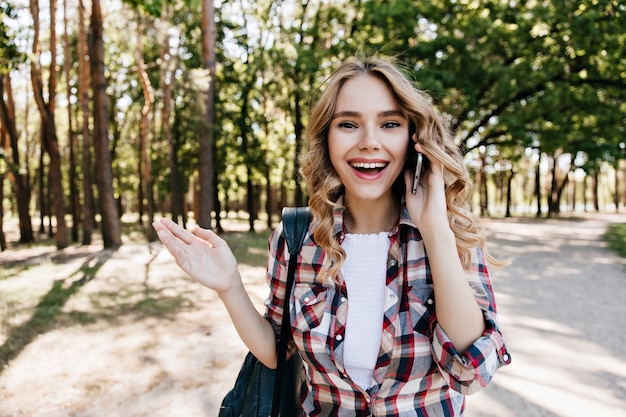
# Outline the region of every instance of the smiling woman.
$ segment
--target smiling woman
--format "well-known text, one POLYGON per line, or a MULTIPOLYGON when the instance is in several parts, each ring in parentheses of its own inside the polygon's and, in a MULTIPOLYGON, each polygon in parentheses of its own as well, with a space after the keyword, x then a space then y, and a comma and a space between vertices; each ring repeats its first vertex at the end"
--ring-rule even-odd
POLYGON ((267 279, 270 288, 264 316, 257 313, 242 283, 236 260, 227 244, 211 231, 197 228, 192 234, 167 219, 155 224, 160 239, 187 273, 219 294, 243 342, 264 365, 274 367, 277 359, 275 329, 281 329, 285 302, 289 302, 290 345, 292 354, 299 354, 306 365, 301 371, 306 382, 301 396, 302 416, 389 415, 415 416, 426 415, 463 416, 465 397, 487 385, 497 369, 510 361, 497 321, 494 297, 487 265, 491 259, 484 250, 484 237, 466 208, 471 191, 468 174, 459 152, 429 98, 413 86, 397 67, 388 61, 374 58, 348 60, 334 72, 312 110, 308 128, 309 149, 303 169, 310 195, 309 204, 313 217, 298 255, 293 291, 286 294, 288 253, 282 222, 270 236, 267 279), (412 193, 412 177, 405 169, 408 153, 420 152, 431 162, 412 193))

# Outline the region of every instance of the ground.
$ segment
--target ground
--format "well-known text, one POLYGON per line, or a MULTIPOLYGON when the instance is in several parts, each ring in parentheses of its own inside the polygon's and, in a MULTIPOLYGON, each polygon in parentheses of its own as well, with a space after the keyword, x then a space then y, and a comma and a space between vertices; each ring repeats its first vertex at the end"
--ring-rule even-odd
MULTIPOLYGON (((51 246, 11 249, 0 254, 0 347, 1 356, 11 360, 0 372, 0 417, 65 417, 216 416, 222 396, 231 388, 245 351, 216 295, 186 277, 159 243, 128 241, 118 251, 101 251, 98 244, 58 250, 51 246)), ((610 221, 625 221, 618 216, 598 215, 556 220, 487 220, 491 250, 497 256, 513 259, 508 267, 492 272, 502 327, 513 360, 510 366, 500 370, 488 388, 468 398, 467 417, 527 417, 626 416, 626 337, 623 318, 626 295, 626 263, 602 244, 601 235, 610 221)), ((245 261, 240 269, 254 302, 261 311, 266 292, 263 266, 249 266, 245 261)), ((252 264, 259 265, 264 251, 250 248, 252 264)))

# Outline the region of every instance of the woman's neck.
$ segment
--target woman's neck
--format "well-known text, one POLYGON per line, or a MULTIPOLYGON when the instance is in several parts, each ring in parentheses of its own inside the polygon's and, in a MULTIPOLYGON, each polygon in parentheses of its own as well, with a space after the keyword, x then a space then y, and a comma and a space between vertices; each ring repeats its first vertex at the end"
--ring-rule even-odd
POLYGON ((398 222, 400 207, 400 202, 396 199, 392 197, 384 200, 351 202, 347 197, 345 201, 346 209, 344 217, 344 226, 347 232, 355 234, 370 234, 390 231, 398 222))

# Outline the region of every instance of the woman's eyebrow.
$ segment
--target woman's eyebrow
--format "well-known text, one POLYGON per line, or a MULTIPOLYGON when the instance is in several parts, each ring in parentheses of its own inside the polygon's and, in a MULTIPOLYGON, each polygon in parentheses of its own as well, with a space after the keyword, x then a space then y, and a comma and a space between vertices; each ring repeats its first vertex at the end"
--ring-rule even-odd
POLYGON ((385 117, 398 116, 404 118, 406 117, 404 113, 402 111, 395 109, 393 110, 389 110, 378 113, 378 116, 381 117, 385 117))
POLYGON ((334 113, 331 118, 332 119, 333 119, 341 117, 350 117, 359 118, 361 117, 361 113, 356 111, 340 111, 335 113, 334 113))
MULTIPOLYGON (((362 117, 362 113, 355 111, 351 111, 345 110, 347 111, 341 111, 337 112, 332 115, 331 120, 339 117, 353 117, 358 118, 362 117)), ((377 116, 382 118, 394 116, 405 117, 405 114, 399 110, 394 109, 390 110, 383 111, 378 113, 377 116)))

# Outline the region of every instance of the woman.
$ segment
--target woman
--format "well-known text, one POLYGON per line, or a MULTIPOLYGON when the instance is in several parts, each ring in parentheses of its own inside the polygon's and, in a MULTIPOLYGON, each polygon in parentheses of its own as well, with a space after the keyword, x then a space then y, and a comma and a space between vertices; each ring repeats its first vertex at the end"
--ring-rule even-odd
MULTIPOLYGON (((374 57, 363 60, 349 60, 335 71, 312 111, 308 127, 309 149, 303 170, 307 183, 313 220, 301 251, 291 304, 293 342, 305 364, 306 384, 302 399, 304 416, 463 416, 465 396, 487 385, 497 369, 510 361, 496 319, 496 308, 486 262, 497 263, 484 251, 484 237, 466 209, 472 190, 460 153, 428 97, 414 87, 398 68, 388 61, 374 57), (423 154, 429 162, 414 195, 411 189, 412 173, 404 167, 412 149, 423 154)), ((243 287, 234 258, 226 243, 212 232, 198 228, 191 234, 168 220, 154 224, 160 238, 186 272, 220 295, 242 340, 259 360, 271 368, 276 364, 276 331, 281 322, 288 256, 281 224, 270 237, 267 277, 271 289, 265 316, 258 314, 243 287)))

